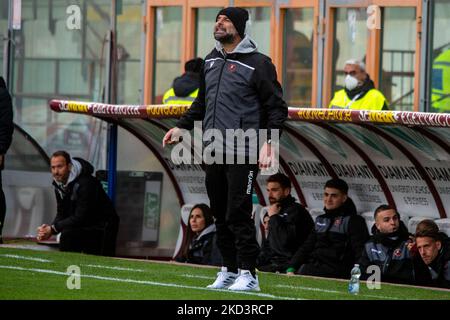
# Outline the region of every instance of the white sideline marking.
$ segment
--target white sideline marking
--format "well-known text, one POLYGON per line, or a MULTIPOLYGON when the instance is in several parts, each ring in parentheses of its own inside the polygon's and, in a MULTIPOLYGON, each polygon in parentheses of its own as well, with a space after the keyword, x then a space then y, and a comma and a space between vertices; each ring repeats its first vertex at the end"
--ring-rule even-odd
MULTIPOLYGON (((339 291, 333 290, 323 289, 312 287, 308 287, 289 285, 284 285, 278 284, 280 285, 276 285, 276 287, 284 288, 288 288, 301 290, 314 291, 330 293, 345 294, 349 294, 346 292, 339 291)), ((362 294, 358 294, 358 296, 369 297, 373 297, 383 299, 389 299, 398 300, 398 298, 392 297, 373 295, 362 294)))
POLYGON ((30 257, 17 255, 9 254, 0 254, 1 257, 12 258, 16 259, 27 260, 41 262, 53 262, 50 260, 39 258, 30 257))
POLYGON ((188 278, 194 278, 207 279, 212 280, 210 279, 215 279, 215 277, 207 276, 194 275, 188 274, 183 274, 180 276, 188 278))
POLYGON ((81 266, 85 266, 94 268, 109 269, 116 270, 127 271, 144 272, 146 271, 141 269, 136 269, 121 267, 115 267, 100 265, 92 265, 88 264, 88 265, 81 264, 81 266))
MULTIPOLYGON (((182 288, 193 289, 211 292, 212 291, 219 292, 223 292, 237 294, 241 294, 268 298, 290 300, 304 300, 304 299, 293 297, 280 296, 276 296, 271 294, 258 293, 256 292, 234 291, 218 289, 208 289, 208 288, 192 286, 175 284, 171 283, 165 283, 150 281, 130 279, 116 278, 84 274, 79 275, 83 278, 90 278, 110 281, 131 283, 142 284, 167 287, 182 288)), ((6 269, 26 271, 43 273, 59 275, 68 276, 72 276, 72 273, 62 272, 54 270, 42 269, 28 268, 18 267, 16 266, 0 265, 0 269, 6 269)))

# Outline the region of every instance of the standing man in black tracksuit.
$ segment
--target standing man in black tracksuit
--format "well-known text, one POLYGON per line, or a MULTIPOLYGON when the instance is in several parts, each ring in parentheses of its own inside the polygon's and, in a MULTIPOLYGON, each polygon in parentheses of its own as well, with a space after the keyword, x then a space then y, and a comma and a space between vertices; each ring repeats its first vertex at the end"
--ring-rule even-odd
MULTIPOLYGON (((192 129, 195 121, 202 121, 203 130, 219 132, 224 136, 227 129, 234 129, 234 132, 266 129, 268 138, 260 148, 258 141, 247 142, 244 148, 236 147, 234 141, 225 143, 225 149, 218 148, 213 151, 215 162, 206 164, 206 186, 211 207, 216 219, 217 233, 217 243, 223 258, 223 265, 216 280, 209 288, 219 289, 226 288, 243 291, 260 290, 258 280, 255 271, 256 261, 259 251, 254 223, 251 217, 253 185, 258 172, 258 161, 249 161, 259 151, 259 168, 267 168, 270 164, 274 146, 271 145, 271 129, 281 130, 287 115, 287 106, 282 97, 282 90, 277 78, 275 68, 269 57, 257 52, 257 45, 245 32, 245 26, 248 19, 248 13, 244 8, 228 7, 220 11, 217 16, 213 35, 217 41, 214 49, 206 57, 201 76, 201 83, 198 97, 193 103, 188 111, 164 137, 163 145, 177 142, 177 138, 181 133, 181 129, 192 129), (239 157, 244 156, 246 164, 237 164, 235 160, 230 163, 228 156, 230 151, 239 157)), ((213 142, 204 133, 203 138, 206 142, 205 153, 213 142)), ((222 142, 213 141, 216 146, 221 146, 222 142)))
POLYGON ((325 214, 318 216, 315 222, 315 231, 313 231, 291 260, 290 266, 286 272, 291 275, 298 270, 298 274, 336 278, 348 278, 353 264, 359 261, 365 244, 369 237, 367 227, 364 219, 357 214, 356 208, 352 200, 347 196, 348 186, 346 182, 340 179, 331 179, 325 183, 324 198, 324 208, 325 214))
POLYGON ((13 113, 12 102, 11 97, 6 87, 3 77, 0 77, 0 244, 4 243, 3 242, 2 237, 2 231, 6 213, 6 205, 5 196, 2 187, 2 182, 1 171, 4 169, 5 155, 12 142, 12 137, 14 129, 13 122, 13 113))
POLYGON ((374 273, 374 270, 368 270, 369 265, 378 267, 381 275, 381 281, 388 282, 411 284, 415 284, 414 266, 412 256, 408 247, 410 240, 410 236, 396 209, 387 205, 381 205, 374 212, 375 223, 372 229, 374 234, 366 244, 359 263, 361 268, 362 274, 361 279, 366 279, 374 273))
POLYGON ((57 202, 57 215, 51 225, 44 224, 38 227, 38 240, 47 240, 54 234, 61 233, 60 244, 60 251, 81 252, 99 255, 114 256, 119 219, 112 203, 103 188, 99 180, 92 175, 94 170, 93 166, 88 162, 80 158, 71 158, 66 151, 56 151, 51 158, 51 171, 54 179, 53 184, 57 202))
POLYGON ((273 272, 280 272, 285 273, 291 259, 298 249, 308 237, 314 226, 313 220, 305 207, 296 202, 295 198, 291 196, 291 182, 287 176, 281 173, 270 176, 267 180, 267 189, 270 205, 268 209, 269 220, 268 245, 261 248, 260 258, 258 262, 258 269, 262 271, 273 272))

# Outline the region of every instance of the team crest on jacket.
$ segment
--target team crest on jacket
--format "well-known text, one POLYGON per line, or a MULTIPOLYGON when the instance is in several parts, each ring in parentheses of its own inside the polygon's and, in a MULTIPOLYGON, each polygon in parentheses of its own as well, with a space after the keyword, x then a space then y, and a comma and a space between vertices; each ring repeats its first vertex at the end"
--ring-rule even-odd
POLYGON ((230 64, 228 67, 228 71, 233 72, 235 72, 237 68, 236 64, 230 64))
POLYGON ((401 255, 401 249, 396 249, 393 253, 394 256, 396 257, 400 257, 401 255))
POLYGON ((335 226, 339 226, 340 225, 342 221, 341 218, 339 218, 335 220, 334 223, 335 226))

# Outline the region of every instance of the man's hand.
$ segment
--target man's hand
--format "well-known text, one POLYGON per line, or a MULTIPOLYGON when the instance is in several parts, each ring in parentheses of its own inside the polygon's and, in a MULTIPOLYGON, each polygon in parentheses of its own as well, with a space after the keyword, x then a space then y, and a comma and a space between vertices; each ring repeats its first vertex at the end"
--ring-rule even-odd
POLYGON ((286 275, 289 276, 293 276, 296 274, 293 272, 287 272, 286 275))
POLYGON ((265 142, 262 147, 259 154, 259 167, 261 170, 261 174, 264 175, 268 175, 275 174, 278 170, 278 165, 277 152, 275 152, 275 147, 270 143, 265 142))
POLYGON ((37 228, 38 233, 37 238, 38 241, 48 240, 51 237, 52 233, 51 226, 47 225, 48 224, 44 224, 37 228))
POLYGON ((276 203, 272 204, 272 205, 268 207, 268 213, 269 217, 273 217, 271 216, 278 214, 280 211, 280 205, 277 203, 276 203))
POLYGON ((266 142, 265 142, 262 147, 260 151, 259 158, 259 168, 262 169, 266 169, 270 167, 273 161, 273 152, 271 144, 269 144, 266 142))
POLYGON ((178 143, 181 135, 181 130, 177 127, 173 127, 175 128, 171 128, 165 135, 162 143, 164 148, 166 144, 170 144, 169 145, 178 143))

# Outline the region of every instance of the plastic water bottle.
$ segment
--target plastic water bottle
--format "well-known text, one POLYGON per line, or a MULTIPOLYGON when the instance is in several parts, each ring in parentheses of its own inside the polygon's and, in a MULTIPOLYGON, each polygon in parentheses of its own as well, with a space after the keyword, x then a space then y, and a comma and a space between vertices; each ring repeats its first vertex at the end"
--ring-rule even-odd
POLYGON ((355 264, 351 271, 351 278, 350 278, 348 290, 350 294, 355 294, 355 295, 359 293, 360 281, 359 279, 361 275, 361 271, 359 267, 359 264, 355 264))

